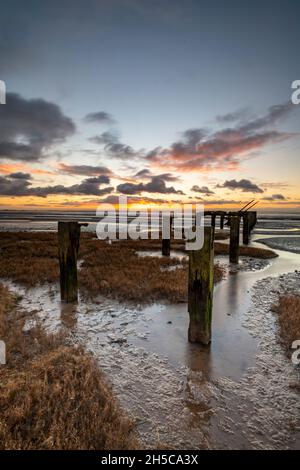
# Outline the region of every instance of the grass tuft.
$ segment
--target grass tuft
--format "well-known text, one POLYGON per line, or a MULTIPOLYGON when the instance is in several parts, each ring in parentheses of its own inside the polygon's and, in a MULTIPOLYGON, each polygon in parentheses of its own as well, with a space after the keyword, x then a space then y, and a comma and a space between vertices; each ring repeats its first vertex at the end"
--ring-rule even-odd
POLYGON ((300 339, 300 296, 292 295, 284 295, 279 298, 278 305, 272 308, 278 314, 279 330, 280 339, 287 353, 290 354, 293 341, 300 339))
POLYGON ((94 359, 80 348, 66 346, 64 337, 60 335, 47 336, 39 326, 24 333, 24 315, 18 311, 16 298, 0 283, 1 306, 0 311, 0 338, 5 341, 7 350, 7 365, 0 367, 0 449, 96 449, 100 450, 119 449, 135 449, 139 446, 134 436, 133 424, 121 411, 94 359))

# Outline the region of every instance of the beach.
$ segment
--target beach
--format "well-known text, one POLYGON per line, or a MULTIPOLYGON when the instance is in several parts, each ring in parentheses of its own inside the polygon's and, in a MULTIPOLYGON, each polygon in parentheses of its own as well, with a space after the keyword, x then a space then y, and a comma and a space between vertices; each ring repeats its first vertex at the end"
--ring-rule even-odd
MULTIPOLYGON (((9 277, 9 264, 1 282, 19 297, 19 307, 26 313, 25 331, 29 331, 38 324, 49 334, 64 331, 69 345, 80 346, 93 355, 107 379, 122 408, 134 421, 138 438, 142 446, 154 448, 159 444, 174 449, 190 448, 203 449, 291 449, 299 447, 299 391, 290 385, 299 382, 298 369, 292 364, 280 342, 276 315, 272 309, 282 294, 300 295, 300 255, 289 250, 290 231, 295 229, 294 223, 280 221, 280 230, 285 229, 285 236, 280 237, 280 249, 275 248, 274 255, 262 259, 252 256, 241 256, 238 266, 230 265, 226 254, 215 254, 215 281, 213 311, 212 342, 209 349, 187 342, 188 319, 186 299, 186 284, 187 256, 176 243, 169 259, 161 256, 158 246, 145 241, 113 242, 111 246, 96 239, 90 230, 83 235, 79 256, 79 271, 80 295, 78 304, 62 304, 60 300, 55 253, 55 221, 23 221, 18 219, 2 223, 10 232, 2 232, 2 250, 13 250, 14 243, 8 244, 14 236, 17 249, 11 252, 11 260, 32 259, 32 267, 38 256, 45 267, 45 279, 37 275, 26 267, 12 270, 9 277), (125 260, 124 268, 119 263, 121 251, 125 260), (126 271, 126 264, 135 264, 135 268, 126 271), (119 275, 122 269, 127 273, 125 278, 119 275), (149 280, 145 284, 140 280, 144 278, 149 280)), ((270 220, 258 222, 253 234, 250 248, 260 251, 264 246, 260 241, 262 226, 268 224, 267 230, 272 233, 279 227, 276 218, 272 226, 270 220)), ((226 239, 216 244, 226 247, 226 239)), ((225 252, 225 248, 219 249, 219 253, 225 252)))

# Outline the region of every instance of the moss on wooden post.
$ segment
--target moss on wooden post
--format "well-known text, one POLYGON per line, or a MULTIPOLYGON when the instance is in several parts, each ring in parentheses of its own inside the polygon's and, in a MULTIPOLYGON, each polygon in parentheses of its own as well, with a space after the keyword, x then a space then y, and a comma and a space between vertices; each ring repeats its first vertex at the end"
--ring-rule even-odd
POLYGON ((77 266, 77 259, 79 246, 80 232, 80 224, 74 221, 70 222, 58 221, 58 251, 60 270, 60 280, 61 300, 67 302, 76 302, 78 299, 77 266))
POLYGON ((231 263, 238 263, 239 259, 239 245, 240 223, 240 217, 238 216, 230 216, 230 242, 229 259, 231 263))
POLYGON ((244 245, 248 245, 249 243, 249 237, 250 233, 249 224, 249 213, 247 212, 246 211, 243 215, 243 243, 244 245))
POLYGON ((204 242, 203 247, 199 250, 189 250, 189 269, 188 292, 188 310, 190 319, 188 333, 188 341, 195 343, 201 343, 206 345, 210 343, 211 339, 212 306, 213 300, 213 284, 214 262, 214 231, 212 227, 204 227, 204 242))

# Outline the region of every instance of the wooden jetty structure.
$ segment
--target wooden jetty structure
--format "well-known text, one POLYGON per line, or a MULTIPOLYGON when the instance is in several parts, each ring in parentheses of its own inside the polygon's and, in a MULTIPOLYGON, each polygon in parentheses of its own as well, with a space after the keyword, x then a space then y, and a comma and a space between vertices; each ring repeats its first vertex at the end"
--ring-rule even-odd
MULTIPOLYGON (((243 245, 249 244, 251 232, 257 223, 257 211, 250 210, 257 204, 252 200, 239 211, 204 211, 204 217, 210 216, 212 224, 204 227, 204 241, 201 249, 189 250, 188 297, 188 311, 190 320, 188 331, 188 338, 190 342, 208 345, 211 340, 211 334, 214 276, 214 241, 216 221, 219 216, 220 222, 219 226, 222 231, 225 223, 230 228, 229 261, 236 264, 239 262, 240 226, 242 220, 243 245)), ((60 280, 61 300, 65 302, 77 302, 78 298, 77 265, 81 226, 85 226, 89 224, 76 221, 58 221, 58 253, 60 269, 60 280)), ((174 215, 170 215, 163 221, 164 227, 162 234, 162 256, 170 256, 171 244, 171 237, 174 219, 174 215)))

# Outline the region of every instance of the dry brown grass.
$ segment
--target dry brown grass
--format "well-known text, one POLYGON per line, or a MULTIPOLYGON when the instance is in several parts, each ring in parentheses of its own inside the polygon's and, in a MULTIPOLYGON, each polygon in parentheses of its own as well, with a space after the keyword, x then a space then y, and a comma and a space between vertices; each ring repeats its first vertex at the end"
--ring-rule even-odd
MULTIPOLYGON (((278 256, 276 253, 271 250, 242 245, 241 247, 240 245, 240 255, 243 256, 252 257, 262 259, 269 259, 274 258, 278 256)), ((215 242, 215 254, 218 255, 228 255, 229 253, 229 245, 223 243, 215 242)))
POLYGON ((33 286, 39 283, 50 282, 54 282, 58 280, 58 270, 59 268, 57 256, 57 236, 53 233, 32 233, 22 232, 16 233, 0 232, 0 277, 14 280, 26 286, 33 286))
POLYGON ((280 339, 287 353, 290 354, 291 352, 291 346, 294 341, 300 338, 300 296, 290 295, 284 295, 279 298, 278 305, 272 308, 278 314, 279 330, 280 339))
MULTIPOLYGON (((92 234, 82 233, 79 256, 83 261, 79 274, 79 284, 81 292, 88 296, 95 296, 100 293, 123 300, 129 301, 148 302, 159 300, 168 300, 172 302, 186 301, 187 289, 187 262, 172 258, 139 257, 135 251, 161 249, 161 241, 152 240, 124 241, 115 241, 112 245, 94 238, 92 234), (168 268, 175 265, 181 265, 181 269, 168 270, 168 268)), ((55 233, 10 233, 0 232, 0 277, 7 278, 20 283, 28 287, 47 282, 59 282, 59 267, 57 257, 57 237, 55 233)), ((215 270, 215 282, 220 281, 224 276, 224 269, 216 263, 215 270)), ((182 241, 174 240, 171 247, 180 250, 183 246, 182 241)))
POLYGON ((16 301, 6 288, 0 284, 1 305, 0 310, 0 338, 5 340, 7 349, 7 366, 0 366, 0 449, 97 449, 101 450, 116 449, 135 449, 139 446, 133 435, 133 423, 123 415, 102 375, 92 357, 84 353, 82 349, 66 346, 63 336, 47 336, 41 328, 37 327, 27 333, 23 332, 24 316, 17 308, 16 301))

